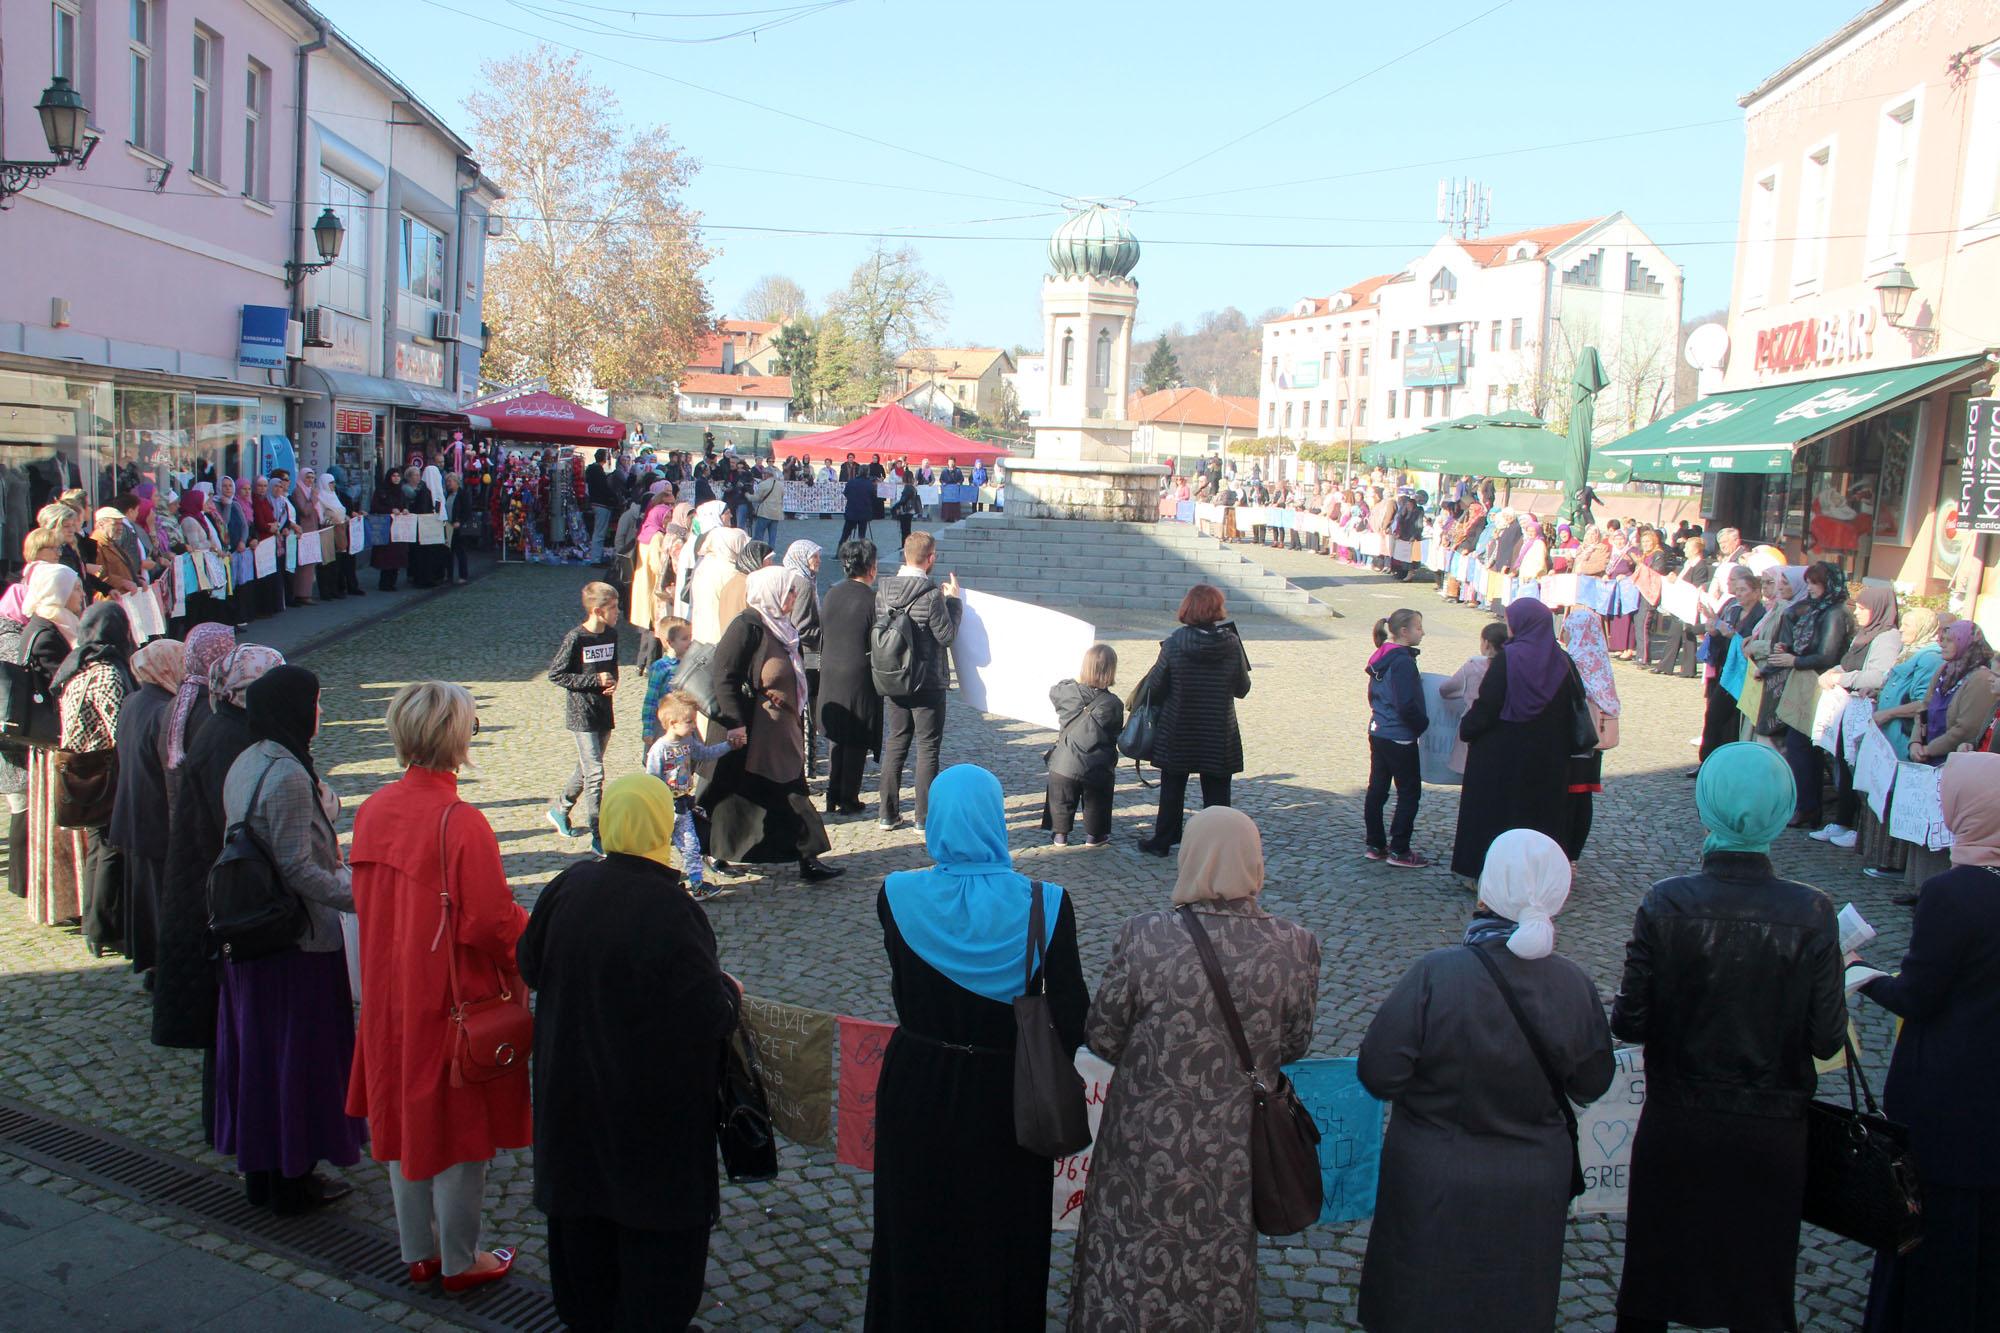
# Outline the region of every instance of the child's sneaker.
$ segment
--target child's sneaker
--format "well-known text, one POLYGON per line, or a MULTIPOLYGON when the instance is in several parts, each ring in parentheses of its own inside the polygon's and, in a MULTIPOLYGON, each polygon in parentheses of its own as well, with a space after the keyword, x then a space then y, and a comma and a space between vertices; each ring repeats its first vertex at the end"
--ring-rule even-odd
POLYGON ((1389 865, 1402 868, 1423 868, 1432 864, 1431 860, 1422 854, 1412 851, 1397 853, 1389 853, 1386 858, 1389 865))
POLYGON ((1371 846, 1364 849, 1364 858, 1373 861, 1382 861, 1388 858, 1388 853, 1386 849, 1371 846))
POLYGON ((553 805, 545 813, 548 820, 562 837, 573 839, 578 835, 571 825, 567 812, 553 805))

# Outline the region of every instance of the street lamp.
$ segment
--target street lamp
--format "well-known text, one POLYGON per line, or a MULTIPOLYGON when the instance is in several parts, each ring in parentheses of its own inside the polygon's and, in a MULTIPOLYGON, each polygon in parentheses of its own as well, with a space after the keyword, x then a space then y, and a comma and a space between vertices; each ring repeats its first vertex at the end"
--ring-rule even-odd
POLYGON ((1899 328, 1918 285, 1905 265, 1899 263, 1883 275, 1875 285, 1883 315, 1892 326, 1899 328))
POLYGON ((295 260, 286 262, 287 287, 296 287, 310 274, 330 266, 338 257, 344 235, 344 225, 330 206, 325 208, 312 227, 315 246, 321 258, 319 263, 307 263, 295 260))
POLYGON ((0 160, 0 210, 9 207, 8 200, 61 167, 84 168, 100 136, 88 128, 88 110, 81 97, 65 76, 54 77, 36 105, 50 153, 51 160, 0 160))

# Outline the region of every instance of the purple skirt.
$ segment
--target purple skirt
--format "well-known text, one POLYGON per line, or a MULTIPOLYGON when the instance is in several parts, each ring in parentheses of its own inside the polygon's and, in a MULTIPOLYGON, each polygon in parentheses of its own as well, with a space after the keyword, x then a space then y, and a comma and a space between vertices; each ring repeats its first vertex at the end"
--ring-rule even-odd
POLYGON ((354 1020, 344 952, 289 952, 250 962, 225 964, 221 969, 216 1050, 215 1149, 235 1156, 241 1171, 275 1171, 289 1177, 303 1176, 322 1160, 339 1167, 355 1164, 366 1139, 366 1121, 348 1116, 344 1111, 354 1050, 354 1020))

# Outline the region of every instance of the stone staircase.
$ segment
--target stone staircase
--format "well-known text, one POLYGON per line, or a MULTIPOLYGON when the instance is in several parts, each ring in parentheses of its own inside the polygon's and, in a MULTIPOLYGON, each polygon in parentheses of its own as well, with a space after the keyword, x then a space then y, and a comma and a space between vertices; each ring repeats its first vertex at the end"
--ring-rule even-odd
POLYGON ((1005 597, 1042 604, 1175 611, 1188 588, 1204 581, 1224 590, 1231 615, 1258 614, 1322 619, 1338 612, 1214 538, 1198 534, 1191 526, 1168 522, 1153 524, 1012 517, 996 512, 978 512, 938 531, 936 575, 954 572, 967 587, 1005 597))

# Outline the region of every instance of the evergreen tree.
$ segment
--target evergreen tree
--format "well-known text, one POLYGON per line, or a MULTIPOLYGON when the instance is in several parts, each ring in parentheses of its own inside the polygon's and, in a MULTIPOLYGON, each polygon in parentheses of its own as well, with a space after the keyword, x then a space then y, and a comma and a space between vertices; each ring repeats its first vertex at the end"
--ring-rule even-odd
POLYGON ((1185 382, 1178 359, 1163 333, 1158 339, 1142 371, 1142 391, 1149 393, 1180 386, 1185 382))

